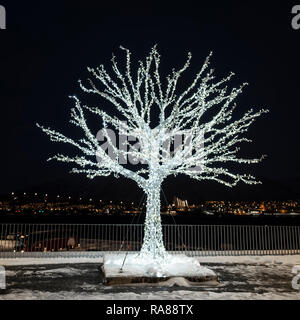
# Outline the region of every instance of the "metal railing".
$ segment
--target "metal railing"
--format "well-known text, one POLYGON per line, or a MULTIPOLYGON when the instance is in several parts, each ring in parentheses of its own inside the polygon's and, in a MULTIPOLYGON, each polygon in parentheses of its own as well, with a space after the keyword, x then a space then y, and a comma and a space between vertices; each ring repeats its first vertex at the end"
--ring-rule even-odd
MULTIPOLYGON (((42 253, 38 256, 43 256, 43 253, 58 252, 66 251, 73 254, 91 251, 103 252, 112 251, 140 251, 145 227, 141 224, 21 224, 0 224, 0 257, 26 256, 27 253, 42 253)), ((269 255, 300 254, 300 226, 264 226, 242 225, 163 225, 163 234, 165 247, 169 252, 176 253, 184 252, 190 256, 225 255, 269 255)))

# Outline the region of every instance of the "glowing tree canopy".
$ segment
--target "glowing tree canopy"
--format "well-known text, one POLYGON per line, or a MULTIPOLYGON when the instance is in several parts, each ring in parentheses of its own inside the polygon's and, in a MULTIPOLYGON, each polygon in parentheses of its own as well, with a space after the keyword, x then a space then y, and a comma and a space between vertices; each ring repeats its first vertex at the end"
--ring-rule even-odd
POLYGON ((126 54, 126 63, 122 72, 113 54, 111 76, 102 64, 97 68, 87 68, 95 80, 89 79, 85 85, 79 80, 80 86, 84 92, 98 95, 111 103, 112 112, 108 112, 98 107, 83 105, 77 97, 73 96, 75 107, 71 109, 71 123, 81 128, 85 137, 77 141, 49 128, 38 125, 49 136, 51 140, 71 144, 80 150, 81 155, 74 157, 58 154, 51 158, 75 165, 71 172, 84 174, 91 179, 99 176, 120 175, 133 180, 143 189, 147 196, 144 238, 141 253, 155 258, 166 258, 166 253, 163 242, 160 212, 160 195, 162 182, 170 175, 184 174, 196 180, 213 180, 231 187, 241 181, 250 184, 258 183, 253 176, 231 172, 223 165, 230 162, 251 164, 259 162, 263 157, 255 159, 245 159, 238 157, 238 143, 251 141, 243 136, 253 121, 268 110, 262 110, 255 112, 251 109, 236 121, 231 117, 236 105, 233 101, 242 91, 245 84, 238 88, 228 89, 226 85, 234 73, 219 81, 214 81, 213 70, 209 68, 211 53, 206 59, 201 69, 186 89, 177 89, 178 81, 184 71, 189 67, 192 55, 188 53, 187 61, 180 70, 173 69, 163 82, 159 73, 160 55, 154 45, 144 62, 139 61, 135 73, 131 68, 131 52, 127 49, 120 47, 126 54), (94 114, 102 120, 102 137, 114 155, 108 154, 99 144, 99 139, 88 127, 84 111, 94 114), (166 152, 166 146, 173 144, 177 137, 185 135, 184 145, 171 152, 166 152), (119 135, 127 137, 118 148, 110 133, 112 129, 118 131, 119 135), (135 161, 136 166, 128 165, 120 160, 130 157, 135 161), (139 147, 130 144, 135 138, 139 143, 139 147), (95 81, 100 82, 99 87, 95 81))

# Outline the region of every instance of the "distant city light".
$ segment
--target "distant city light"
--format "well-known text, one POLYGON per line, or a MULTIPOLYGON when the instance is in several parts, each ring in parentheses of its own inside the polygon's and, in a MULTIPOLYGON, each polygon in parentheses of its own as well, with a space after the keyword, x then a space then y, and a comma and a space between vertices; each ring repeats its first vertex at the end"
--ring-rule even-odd
MULTIPOLYGON (((56 201, 50 201, 45 197, 41 200, 43 208, 38 201, 28 201, 31 196, 42 194, 38 192, 34 193, 21 192, 24 196, 18 197, 16 192, 10 192, 11 197, 5 201, 0 202, 0 212, 12 212, 16 214, 46 214, 52 212, 59 212, 68 214, 80 214, 87 210, 91 213, 104 214, 122 214, 127 213, 138 214, 147 203, 141 202, 138 210, 135 202, 131 202, 120 200, 107 200, 80 197, 76 197, 64 195, 54 195, 56 201), (77 204, 69 199, 80 200, 77 204), (64 202, 65 198, 70 200, 64 202), (108 207, 103 204, 109 204, 108 207)), ((231 215, 236 215, 240 216, 245 215, 253 216, 268 215, 300 215, 300 201, 265 201, 214 201, 210 200, 195 204, 190 203, 186 200, 181 200, 174 196, 173 205, 171 202, 163 208, 162 214, 171 214, 173 215, 184 214, 188 212, 197 212, 206 214, 231 215)), ((43 195, 48 197, 48 194, 43 195)))

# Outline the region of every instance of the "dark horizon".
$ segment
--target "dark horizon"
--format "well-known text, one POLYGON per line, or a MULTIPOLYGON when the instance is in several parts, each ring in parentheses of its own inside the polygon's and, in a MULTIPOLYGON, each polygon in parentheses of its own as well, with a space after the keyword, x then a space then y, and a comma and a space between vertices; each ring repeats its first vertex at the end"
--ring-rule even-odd
MULTIPOLYGON (((200 4, 195 8, 176 12, 172 15, 163 15, 153 9, 145 15, 144 10, 128 6, 126 10, 117 6, 111 7, 93 3, 76 4, 63 1, 56 7, 53 2, 42 3, 30 2, 15 4, 2 2, 7 12, 7 30, 0 30, 1 51, 0 56, 0 96, 2 116, 2 145, 0 195, 16 192, 49 192, 95 194, 107 199, 131 199, 137 202, 143 193, 134 182, 113 177, 99 178, 92 181, 82 176, 69 175, 70 166, 60 163, 46 161, 48 157, 63 150, 65 145, 53 143, 35 126, 36 122, 56 129, 71 136, 77 136, 78 130, 68 122, 72 104, 67 96, 75 94, 85 100, 76 80, 88 78, 87 66, 96 66, 103 62, 109 69, 111 53, 115 53, 121 62, 120 45, 128 47, 137 60, 144 57, 156 42, 162 57, 161 65, 167 72, 173 67, 177 68, 185 62, 187 52, 191 51, 193 55, 191 70, 184 82, 188 83, 199 69, 209 52, 213 51, 211 66, 216 69, 216 74, 220 79, 233 70, 236 75, 229 85, 235 86, 248 81, 249 85, 238 99, 238 115, 252 107, 270 109, 269 113, 260 117, 249 129, 249 136, 254 142, 241 145, 242 154, 250 158, 266 154, 267 158, 259 164, 238 168, 240 172, 250 173, 262 181, 262 185, 253 186, 240 184, 233 189, 211 182, 199 182, 184 177, 168 178, 162 187, 168 199, 175 195, 190 200, 256 200, 300 199, 299 144, 299 122, 300 114, 298 92, 300 68, 299 60, 300 30, 293 30, 291 9, 294 4, 278 1, 270 3, 232 1, 225 4, 200 4)), ((108 104, 99 99, 99 104, 109 109, 108 104)))

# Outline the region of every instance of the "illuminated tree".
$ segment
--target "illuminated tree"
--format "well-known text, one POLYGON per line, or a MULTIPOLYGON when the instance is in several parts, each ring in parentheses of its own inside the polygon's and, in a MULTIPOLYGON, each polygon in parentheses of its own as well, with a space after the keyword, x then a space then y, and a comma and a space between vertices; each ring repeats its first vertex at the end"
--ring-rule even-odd
POLYGON ((71 172, 84 174, 91 179, 99 176, 120 175, 133 180, 143 189, 147 196, 145 230, 141 254, 165 259, 167 255, 163 242, 160 212, 160 195, 162 182, 171 175, 183 174, 198 180, 213 180, 231 187, 236 185, 239 181, 250 184, 258 183, 253 176, 231 172, 224 166, 230 162, 251 164, 259 162, 263 157, 255 159, 245 159, 238 156, 238 143, 251 141, 243 135, 254 120, 267 111, 263 109, 255 112, 251 109, 237 120, 233 120, 234 101, 245 85, 229 90, 226 85, 234 73, 219 81, 214 81, 213 70, 209 68, 211 53, 206 59, 200 71, 196 75, 189 87, 183 90, 178 89, 178 81, 182 74, 190 65, 192 54, 188 53, 187 61, 180 70, 173 69, 163 82, 159 73, 160 55, 154 45, 144 62, 139 61, 136 72, 131 71, 131 52, 127 49, 120 47, 126 54, 126 62, 123 73, 112 55, 112 77, 103 66, 88 69, 95 81, 89 78, 86 85, 79 80, 80 86, 84 92, 98 95, 111 103, 114 112, 108 112, 100 108, 83 105, 77 97, 73 96, 75 107, 71 109, 71 122, 83 130, 84 137, 78 141, 70 138, 54 130, 38 125, 49 136, 51 140, 70 144, 81 150, 81 155, 74 157, 58 154, 51 158, 63 162, 72 163, 74 167, 71 172), (84 114, 84 110, 100 117, 102 121, 102 135, 106 140, 106 145, 113 151, 109 155, 99 144, 99 139, 89 128, 84 114), (127 137, 118 148, 110 133, 112 129, 118 131, 119 135, 127 137), (178 136, 184 137, 182 145, 169 152, 170 145, 174 144, 178 136), (129 157, 139 164, 135 166, 122 164, 120 160, 129 157), (129 142, 135 139, 139 142, 134 146, 129 142), (101 82, 101 89, 96 85, 95 80, 101 82))

